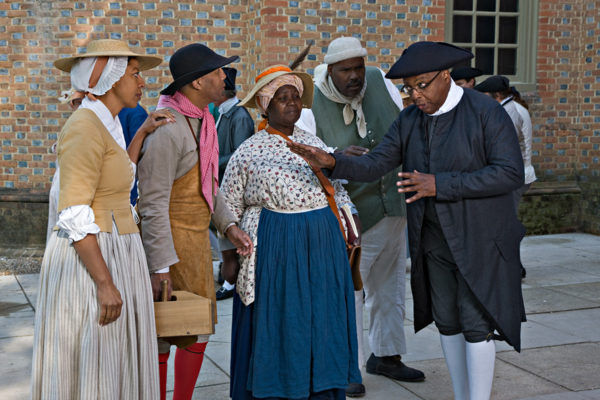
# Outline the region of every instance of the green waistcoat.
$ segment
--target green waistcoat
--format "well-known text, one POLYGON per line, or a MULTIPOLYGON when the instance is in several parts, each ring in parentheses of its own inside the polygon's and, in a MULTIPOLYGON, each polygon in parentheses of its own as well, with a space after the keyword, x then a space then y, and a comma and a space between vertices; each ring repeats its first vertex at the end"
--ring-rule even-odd
MULTIPOLYGON (((312 108, 317 128, 317 134, 328 146, 335 147, 341 150, 351 145, 356 145, 371 149, 378 145, 390 126, 399 114, 399 109, 390 97, 381 73, 376 67, 366 67, 366 74, 367 88, 363 99, 362 106, 367 124, 367 134, 364 139, 359 136, 355 120, 345 126, 342 113, 344 105, 327 99, 316 86, 312 108)), ((367 231, 385 216, 406 216, 406 211, 404 195, 397 192, 398 173, 402 169, 398 167, 378 180, 369 183, 351 182, 345 186, 353 202, 357 207, 362 225, 363 231, 367 231)))

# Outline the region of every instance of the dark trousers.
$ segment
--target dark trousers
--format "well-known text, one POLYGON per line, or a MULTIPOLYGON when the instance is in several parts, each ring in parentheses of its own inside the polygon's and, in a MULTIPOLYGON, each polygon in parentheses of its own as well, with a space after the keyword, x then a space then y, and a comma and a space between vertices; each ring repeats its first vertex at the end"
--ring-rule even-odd
POLYGON ((459 270, 445 241, 435 248, 428 250, 425 255, 425 260, 429 277, 431 292, 433 318, 440 333, 444 335, 454 335, 462 332, 468 342, 483 342, 493 330, 485 311, 472 292, 459 270))

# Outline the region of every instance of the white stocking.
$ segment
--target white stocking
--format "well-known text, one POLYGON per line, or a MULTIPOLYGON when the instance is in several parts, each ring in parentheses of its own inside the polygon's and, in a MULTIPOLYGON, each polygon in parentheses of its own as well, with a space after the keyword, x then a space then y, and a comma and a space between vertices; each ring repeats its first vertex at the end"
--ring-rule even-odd
POLYGON ((440 341, 452 382, 455 400, 469 400, 469 390, 467 370, 466 351, 466 342, 462 333, 461 334, 451 335, 451 336, 440 334, 440 341))
POLYGON ((496 350, 494 341, 484 341, 475 343, 466 342, 466 355, 470 395, 472 400, 489 400, 491 393, 493 380, 495 359, 495 354, 496 350))

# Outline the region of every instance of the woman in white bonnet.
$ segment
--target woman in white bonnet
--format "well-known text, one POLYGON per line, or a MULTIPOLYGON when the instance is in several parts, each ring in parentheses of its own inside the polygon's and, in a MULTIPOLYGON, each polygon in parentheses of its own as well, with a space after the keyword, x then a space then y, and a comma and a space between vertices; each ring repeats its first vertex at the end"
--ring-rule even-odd
MULTIPOLYGON (((83 99, 80 106, 66 122, 59 136, 57 149, 60 172, 58 222, 48 241, 42 265, 35 323, 32 377, 32 399, 158 399, 158 362, 156 354, 156 336, 149 276, 142 244, 129 202, 129 193, 135 173, 135 167, 140 145, 136 145, 130 161, 117 115, 123 107, 135 107, 141 97, 144 84, 139 72, 154 67, 161 63, 160 57, 144 56, 131 52, 125 42, 107 39, 90 42, 86 53, 55 61, 56 67, 71 74, 71 84, 83 99)), ((173 116, 156 114, 152 122, 156 126, 168 123, 173 116)), ((140 143, 146 135, 140 135, 140 143)))

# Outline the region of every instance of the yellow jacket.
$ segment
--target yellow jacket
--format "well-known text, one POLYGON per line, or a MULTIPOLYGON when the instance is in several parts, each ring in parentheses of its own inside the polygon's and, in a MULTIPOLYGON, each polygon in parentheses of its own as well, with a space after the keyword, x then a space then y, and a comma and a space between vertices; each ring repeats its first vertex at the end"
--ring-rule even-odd
POLYGON ((66 122, 59 136, 58 145, 58 159, 60 170, 60 188, 58 212, 75 205, 89 205, 94 212, 95 222, 103 232, 111 232, 113 218, 120 234, 137 233, 138 229, 133 217, 129 201, 130 187, 134 173, 128 154, 116 142, 93 111, 86 109, 78 109, 66 122))

